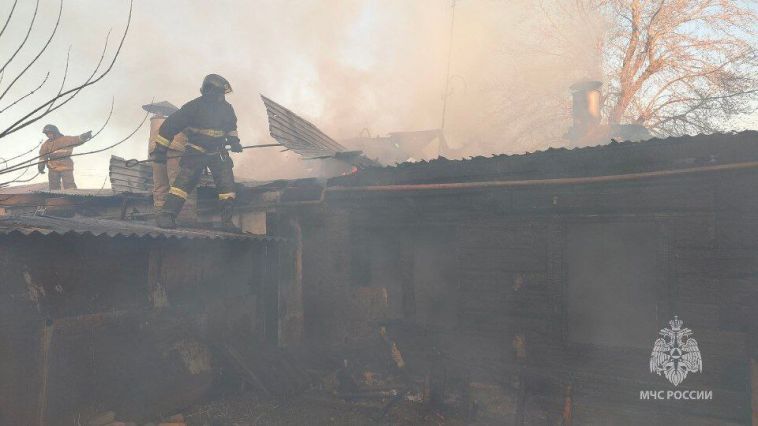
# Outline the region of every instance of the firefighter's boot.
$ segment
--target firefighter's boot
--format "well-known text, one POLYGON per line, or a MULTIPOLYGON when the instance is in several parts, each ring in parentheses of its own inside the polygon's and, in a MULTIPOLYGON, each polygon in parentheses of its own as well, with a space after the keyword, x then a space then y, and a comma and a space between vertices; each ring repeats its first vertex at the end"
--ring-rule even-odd
POLYGON ((221 223, 222 230, 226 232, 241 233, 241 229, 233 223, 234 203, 235 200, 232 198, 228 198, 230 199, 220 200, 221 210, 221 217, 222 225, 221 223))
POLYGON ((173 214, 168 212, 163 211, 158 214, 156 218, 156 223, 158 227, 165 229, 175 229, 176 225, 175 218, 173 214))

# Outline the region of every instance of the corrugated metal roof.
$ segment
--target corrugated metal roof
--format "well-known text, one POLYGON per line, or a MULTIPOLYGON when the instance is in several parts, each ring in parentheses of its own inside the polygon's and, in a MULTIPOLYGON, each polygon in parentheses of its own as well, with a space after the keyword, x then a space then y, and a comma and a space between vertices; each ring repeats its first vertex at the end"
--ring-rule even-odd
POLYGON ((0 195, 5 194, 19 194, 30 193, 49 190, 49 185, 46 181, 42 183, 29 184, 21 185, 17 185, 5 187, 0 188, 0 195))
POLYGON ((596 176, 682 169, 697 166, 726 164, 748 161, 758 161, 758 131, 744 131, 743 132, 662 138, 656 138, 641 142, 618 142, 590 147, 572 148, 555 148, 523 154, 484 156, 453 160, 442 157, 434 160, 399 164, 395 166, 367 168, 350 175, 329 178, 328 186, 359 186, 424 183, 469 182, 509 179, 547 179, 586 176, 596 176))
POLYGON ((359 151, 350 151, 320 130, 314 125, 283 106, 264 96, 261 96, 266 108, 271 136, 285 147, 307 158, 316 159, 333 158, 361 168, 379 166, 377 162, 366 157, 359 151))
POLYGON ((26 235, 36 234, 47 235, 51 234, 60 235, 65 235, 69 234, 116 237, 161 238, 190 239, 217 240, 279 240, 276 238, 262 235, 229 233, 212 230, 181 228, 173 230, 162 229, 145 223, 94 218, 79 217, 71 218, 63 218, 48 216, 21 215, 0 217, 0 234, 10 234, 16 232, 26 235))
POLYGON ((79 197, 79 196, 88 197, 110 197, 114 195, 114 191, 109 188, 91 189, 81 189, 49 190, 49 184, 45 182, 46 183, 41 183, 26 185, 12 186, 4 188, 0 188, 0 195, 36 194, 48 194, 60 197, 61 195, 79 197))
POLYGON ((347 149, 322 132, 314 125, 298 116, 293 112, 265 96, 261 96, 267 111, 271 136, 283 145, 301 155, 314 156, 346 151, 347 149))

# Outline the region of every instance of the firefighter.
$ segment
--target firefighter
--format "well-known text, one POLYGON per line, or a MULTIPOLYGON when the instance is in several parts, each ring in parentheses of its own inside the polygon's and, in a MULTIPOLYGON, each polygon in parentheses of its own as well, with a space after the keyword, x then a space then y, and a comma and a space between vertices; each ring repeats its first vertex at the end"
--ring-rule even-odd
MULTIPOLYGON (((179 163, 187 141, 186 135, 180 132, 173 138, 167 151, 166 163, 162 163, 152 162, 153 180, 153 198, 155 211, 159 212, 163 206, 170 187, 170 183, 175 179, 179 171, 179 163)), ((150 134, 148 152, 151 153, 155 150, 156 145, 155 140, 160 127, 169 115, 177 111, 177 107, 168 102, 164 101, 162 102, 145 105, 143 107, 146 111, 153 114, 150 119, 150 134)))
POLYGON ((158 164, 167 162, 167 152, 171 141, 179 132, 184 132, 188 139, 184 153, 180 161, 180 171, 172 183, 162 208, 157 217, 157 226, 164 228, 176 228, 175 220, 189 194, 197 185, 204 169, 208 166, 213 177, 221 207, 221 215, 224 228, 231 231, 238 231, 232 221, 233 207, 236 196, 232 161, 226 148, 228 144, 232 152, 242 152, 242 147, 237 133, 236 116, 233 108, 225 99, 225 95, 232 91, 229 81, 216 74, 210 74, 205 77, 200 90, 201 96, 187 103, 177 112, 169 116, 161 126, 155 139, 156 147, 151 154, 150 159, 158 164))
POLYGON ((38 165, 39 174, 44 174, 46 165, 49 170, 48 176, 49 186, 49 190, 72 189, 76 189, 73 171, 74 167, 73 160, 70 158, 73 152, 73 148, 82 144, 92 138, 92 132, 88 131, 78 136, 64 136, 55 125, 49 124, 44 127, 42 132, 49 138, 42 144, 39 154, 40 161, 38 165))

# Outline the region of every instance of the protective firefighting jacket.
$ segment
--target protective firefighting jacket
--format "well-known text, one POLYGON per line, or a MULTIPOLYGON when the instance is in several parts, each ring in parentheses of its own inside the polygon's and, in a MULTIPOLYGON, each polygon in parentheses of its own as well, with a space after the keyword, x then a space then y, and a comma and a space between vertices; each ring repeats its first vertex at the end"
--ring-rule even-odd
POLYGON ((40 161, 45 161, 49 170, 57 172, 70 171, 74 169, 74 165, 73 161, 70 157, 73 152, 73 148, 83 143, 81 136, 66 136, 60 135, 53 139, 49 139, 42 144, 39 154, 40 161))
MULTIPOLYGON (((166 119, 166 117, 160 116, 155 116, 150 118, 150 129, 148 153, 154 150, 158 133, 161 126, 166 119)), ((168 150, 178 151, 175 155, 178 155, 185 150, 185 146, 187 142, 187 136, 180 132, 172 139, 168 150)))
POLYGON ((203 152, 217 151, 225 145, 227 137, 237 137, 237 119, 233 107, 219 95, 204 95, 189 102, 180 108, 180 110, 169 116, 161 126, 155 139, 156 143, 165 147, 169 147, 172 140, 178 133, 182 132, 188 137, 187 146, 203 152))

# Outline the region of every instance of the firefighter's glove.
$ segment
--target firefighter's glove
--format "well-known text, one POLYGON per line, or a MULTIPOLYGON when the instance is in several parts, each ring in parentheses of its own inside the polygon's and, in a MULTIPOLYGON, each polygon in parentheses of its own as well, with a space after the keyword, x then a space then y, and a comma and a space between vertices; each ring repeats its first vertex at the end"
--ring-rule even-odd
POLYGON ((151 152, 149 156, 149 160, 157 164, 166 164, 167 160, 167 151, 156 148, 156 149, 151 152))
POLYGON ((92 131, 90 130, 80 135, 80 141, 82 142, 86 142, 92 138, 92 131))
POLYGON ((239 153, 243 151, 243 148, 240 142, 239 138, 232 136, 231 137, 227 137, 227 143, 230 147, 231 152, 239 153))
POLYGON ((45 174, 45 163, 40 163, 39 165, 38 163, 38 168, 39 174, 45 174))

